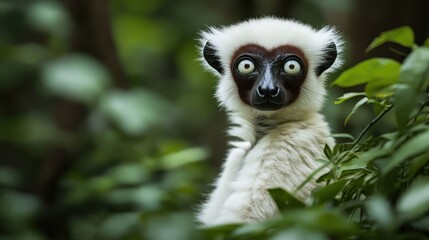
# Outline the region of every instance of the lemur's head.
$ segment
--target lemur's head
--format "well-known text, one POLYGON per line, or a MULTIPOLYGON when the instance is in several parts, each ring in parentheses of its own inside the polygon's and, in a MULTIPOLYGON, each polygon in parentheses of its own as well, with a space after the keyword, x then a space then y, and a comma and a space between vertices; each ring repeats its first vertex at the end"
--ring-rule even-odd
POLYGON ((342 43, 337 33, 331 28, 316 30, 307 25, 294 21, 267 17, 246 21, 238 24, 220 28, 211 28, 201 34, 201 59, 206 68, 219 77, 216 96, 221 105, 229 111, 246 113, 259 116, 281 115, 289 119, 299 119, 309 113, 320 111, 326 93, 324 86, 325 74, 339 67, 341 63, 339 56, 342 48, 342 43))

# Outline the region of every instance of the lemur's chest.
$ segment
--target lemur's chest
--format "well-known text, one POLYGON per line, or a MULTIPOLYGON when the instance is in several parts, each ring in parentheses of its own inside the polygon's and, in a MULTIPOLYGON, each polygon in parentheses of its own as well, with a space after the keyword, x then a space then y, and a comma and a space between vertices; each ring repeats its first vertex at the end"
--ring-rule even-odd
POLYGON ((333 140, 329 135, 329 130, 325 129, 315 128, 296 123, 298 124, 285 124, 274 127, 265 126, 265 130, 259 132, 254 143, 249 148, 243 158, 241 164, 241 171, 245 172, 252 171, 254 172, 270 170, 280 172, 286 172, 292 174, 295 169, 301 169, 295 174, 302 174, 302 171, 312 171, 320 165, 315 159, 323 158, 323 149, 326 144, 333 145, 333 140))

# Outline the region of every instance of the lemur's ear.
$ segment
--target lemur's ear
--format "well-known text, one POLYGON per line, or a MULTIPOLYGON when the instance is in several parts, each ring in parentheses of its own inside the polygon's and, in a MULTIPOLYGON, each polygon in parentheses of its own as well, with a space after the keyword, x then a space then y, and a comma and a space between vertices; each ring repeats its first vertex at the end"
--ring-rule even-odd
POLYGON ((211 67, 221 74, 225 73, 224 72, 223 66, 222 66, 219 55, 218 55, 217 51, 212 44, 208 41, 205 45, 203 49, 203 56, 204 58, 211 67))
POLYGON ((325 71, 332 66, 335 61, 337 57, 337 48, 334 42, 332 40, 324 49, 323 51, 324 53, 322 57, 321 63, 316 67, 315 72, 317 76, 319 76, 325 71))

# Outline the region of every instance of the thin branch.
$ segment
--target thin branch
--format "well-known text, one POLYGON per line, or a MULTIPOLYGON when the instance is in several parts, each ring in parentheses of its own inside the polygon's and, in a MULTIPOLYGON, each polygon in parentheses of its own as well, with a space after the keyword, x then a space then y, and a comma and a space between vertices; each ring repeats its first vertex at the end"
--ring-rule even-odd
POLYGON ((362 138, 371 127, 376 123, 388 112, 392 109, 393 105, 393 103, 386 108, 375 118, 366 126, 355 140, 353 143, 351 150, 352 149, 356 146, 356 145, 362 138))
POLYGON ((421 105, 414 118, 413 119, 412 123, 409 125, 412 125, 416 122, 418 117, 421 113, 425 106, 429 104, 429 93, 427 93, 424 103, 421 105))
POLYGON ((325 168, 329 166, 332 162, 328 161, 327 161, 317 169, 314 171, 308 176, 307 177, 305 181, 301 183, 295 191, 295 193, 301 189, 303 187, 311 180, 320 172, 325 168))
POLYGON ((401 56, 405 57, 409 54, 407 53, 401 52, 401 51, 396 49, 392 47, 389 47, 389 50, 396 54, 400 55, 401 56))

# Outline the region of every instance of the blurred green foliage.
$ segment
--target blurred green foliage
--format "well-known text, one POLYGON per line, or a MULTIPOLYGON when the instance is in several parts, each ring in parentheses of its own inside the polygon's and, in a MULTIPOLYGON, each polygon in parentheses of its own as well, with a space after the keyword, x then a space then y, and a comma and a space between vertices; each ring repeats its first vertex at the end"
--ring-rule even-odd
POLYGON ((2 100, 0 106, 0 147, 2 153, 0 171, 0 239, 187 239, 198 238, 193 213, 204 191, 203 187, 214 175, 205 161, 209 158, 208 148, 203 145, 196 145, 183 137, 186 131, 183 122, 190 120, 186 129, 202 125, 202 121, 212 117, 212 111, 203 109, 216 109, 212 94, 212 85, 195 61, 194 40, 196 29, 190 32, 182 31, 167 22, 149 20, 141 11, 154 11, 163 5, 162 1, 149 1, 146 5, 139 1, 116 1, 111 4, 116 8, 138 8, 134 14, 121 15, 121 11, 113 11, 114 34, 118 43, 120 55, 133 86, 128 89, 117 89, 109 69, 97 59, 85 52, 73 52, 71 43, 74 27, 72 18, 63 4, 56 1, 11 1, 0 3, 0 59, 0 91, 2 100), (198 107, 198 117, 191 117, 193 105, 198 107), (200 95, 205 101, 195 101, 191 95, 200 95))
MULTIPOLYGON (((68 4, 75 1, 23 0, 0 1, 0 239, 152 239, 157 240, 184 239, 321 239, 357 237, 378 238, 384 234, 401 239, 413 238, 427 232, 428 191, 427 170, 427 105, 421 104, 424 99, 421 95, 427 88, 427 48, 415 46, 411 28, 405 28, 380 35, 369 50, 387 41, 393 41, 414 49, 403 64, 389 59, 371 59, 345 72, 333 83, 340 86, 366 84, 363 92, 345 95, 338 101, 342 105, 333 107, 339 88, 333 88, 325 112, 335 132, 343 131, 342 122, 352 108, 354 113, 348 124, 348 131, 354 136, 371 121, 372 109, 363 107, 371 103, 378 118, 375 126, 384 126, 367 139, 360 135, 353 145, 345 141, 333 149, 324 149, 328 160, 323 161, 333 169, 320 180, 327 185, 314 193, 314 203, 309 207, 279 189, 270 191, 284 213, 282 217, 266 223, 222 226, 210 229, 198 229, 193 215, 215 175, 214 166, 218 165, 225 151, 224 135, 225 121, 213 98, 214 80, 198 65, 196 48, 198 31, 207 25, 225 23, 242 19, 243 2, 223 0, 214 2, 198 1, 163 1, 113 0, 109 2, 113 35, 129 88, 118 87, 116 75, 103 58, 87 49, 75 47, 87 37, 79 33, 79 22, 88 19, 76 19, 68 4), (351 97, 362 97, 358 106, 354 108, 351 97), (393 107, 397 115, 384 113, 393 107), (399 130, 394 127, 396 118, 399 130)), ((353 8, 353 1, 327 1, 307 0, 296 4, 289 11, 290 16, 318 26, 322 25, 322 12, 329 8, 344 12, 353 8)), ((253 1, 258 14, 271 14, 280 3, 275 1, 253 1)), ((344 139, 353 138, 350 134, 336 134, 344 139)), ((102 37, 97 44, 104 44, 102 37)))

